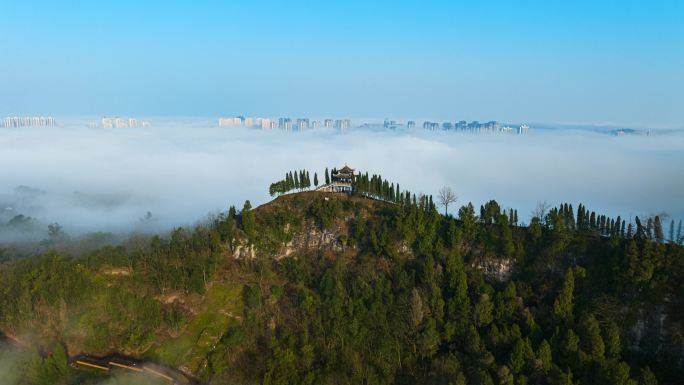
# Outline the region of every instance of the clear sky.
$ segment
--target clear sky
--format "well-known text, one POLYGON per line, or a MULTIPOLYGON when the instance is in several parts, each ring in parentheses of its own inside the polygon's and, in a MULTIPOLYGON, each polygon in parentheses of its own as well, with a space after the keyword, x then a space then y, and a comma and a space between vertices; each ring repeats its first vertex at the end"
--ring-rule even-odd
POLYGON ((286 115, 500 120, 505 121, 596 123, 684 127, 684 1, 452 1, 256 1, 66 1, 0 0, 0 114, 105 115, 220 115, 241 114, 275 116, 286 115))

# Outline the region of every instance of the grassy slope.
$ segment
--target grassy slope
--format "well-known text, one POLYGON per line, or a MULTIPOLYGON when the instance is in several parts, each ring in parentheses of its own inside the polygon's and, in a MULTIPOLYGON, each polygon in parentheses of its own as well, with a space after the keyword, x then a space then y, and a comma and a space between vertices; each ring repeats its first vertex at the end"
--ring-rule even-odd
POLYGON ((193 373, 198 373, 203 365, 208 354, 231 324, 239 323, 241 319, 242 305, 241 293, 242 289, 242 284, 234 284, 216 283, 209 288, 199 311, 185 327, 181 334, 176 338, 170 338, 162 340, 148 353, 150 357, 170 366, 180 368, 193 373))

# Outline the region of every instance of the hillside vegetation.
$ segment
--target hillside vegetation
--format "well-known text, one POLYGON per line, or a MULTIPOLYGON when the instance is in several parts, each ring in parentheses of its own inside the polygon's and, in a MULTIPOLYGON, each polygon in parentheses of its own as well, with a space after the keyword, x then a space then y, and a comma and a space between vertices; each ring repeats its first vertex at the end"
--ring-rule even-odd
POLYGON ((399 193, 399 186, 378 184, 366 176, 362 197, 310 192, 284 195, 254 210, 247 201, 241 211, 232 208, 206 225, 149 238, 132 238, 122 246, 110 246, 75 257, 52 252, 31 257, 11 259, 0 265, 0 330, 29 346, 0 354, 12 357, 13 375, 23 384, 70 384, 97 383, 103 376, 67 365, 67 357, 84 352, 103 355, 114 352, 148 359, 181 370, 209 384, 632 384, 684 384, 684 248, 675 241, 666 241, 659 223, 638 224, 635 228, 588 211, 584 206, 561 205, 521 226, 514 210, 504 210, 493 200, 476 210, 471 204, 462 206, 454 217, 439 214, 431 198, 399 193))

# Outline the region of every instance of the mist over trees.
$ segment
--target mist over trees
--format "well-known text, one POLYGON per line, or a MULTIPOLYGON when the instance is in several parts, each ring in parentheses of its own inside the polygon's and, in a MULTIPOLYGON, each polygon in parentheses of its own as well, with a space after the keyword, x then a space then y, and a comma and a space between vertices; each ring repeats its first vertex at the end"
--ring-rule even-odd
MULTIPOLYGON (((239 211, 232 206, 205 225, 100 249, 79 257, 53 252, 28 258, 6 260, 0 267, 0 328, 10 333, 32 330, 46 355, 39 355, 30 371, 42 372, 65 362, 58 346, 93 352, 123 351, 154 355, 174 366, 167 350, 178 334, 191 333, 197 320, 232 320, 216 330, 217 337, 192 359, 209 360, 211 365, 193 366, 200 378, 215 384, 234 381, 288 384, 322 383, 334 379, 348 382, 453 384, 579 383, 624 384, 677 383, 683 369, 676 364, 682 344, 674 338, 664 342, 635 340, 632 327, 650 312, 659 311, 671 318, 663 332, 674 337, 683 333, 681 320, 684 250, 675 225, 670 224, 672 236, 664 237, 661 218, 635 218, 632 232, 627 221, 566 203, 544 209, 544 218, 533 216, 528 227, 518 224, 517 211, 490 200, 477 208, 470 202, 458 208, 456 216, 441 216, 431 196, 410 193, 379 175, 361 174, 354 179, 352 196, 308 192, 287 195, 257 209, 247 200, 239 211), (299 233, 337 233, 328 249, 296 247, 291 256, 275 258, 299 233), (223 309, 193 305, 191 299, 227 295, 225 284, 238 292, 229 318, 223 309), (504 275, 493 275, 485 266, 505 266, 514 266, 504 275), (160 300, 179 297, 185 302, 160 300)), ((306 190, 309 171, 289 171, 282 181, 306 190)), ((67 366, 55 376, 69 385, 81 372, 67 366)))

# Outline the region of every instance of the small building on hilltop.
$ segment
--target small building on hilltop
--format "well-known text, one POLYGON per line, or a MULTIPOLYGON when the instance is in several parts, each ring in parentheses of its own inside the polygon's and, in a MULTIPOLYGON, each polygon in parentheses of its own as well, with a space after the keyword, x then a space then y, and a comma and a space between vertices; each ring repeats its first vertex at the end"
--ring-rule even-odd
POLYGON ((354 170, 346 165, 342 169, 338 170, 333 170, 331 177, 331 186, 333 191, 338 192, 352 193, 352 185, 354 174, 354 170))
POLYGON ((340 169, 332 169, 330 176, 330 183, 321 186, 316 189, 316 191, 325 192, 334 192, 352 194, 352 187, 353 179, 355 174, 355 170, 346 165, 340 169))

